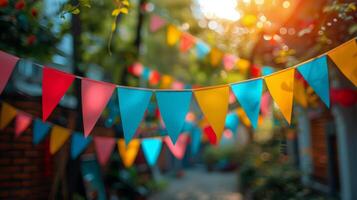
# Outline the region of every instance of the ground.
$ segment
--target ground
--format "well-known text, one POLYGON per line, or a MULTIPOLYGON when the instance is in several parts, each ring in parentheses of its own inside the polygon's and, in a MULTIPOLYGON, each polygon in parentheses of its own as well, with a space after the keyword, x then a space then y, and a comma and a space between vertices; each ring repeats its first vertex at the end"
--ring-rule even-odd
POLYGON ((181 178, 173 178, 169 180, 169 185, 163 191, 152 196, 149 200, 187 200, 185 199, 194 200, 242 200, 241 195, 237 191, 237 173, 233 172, 208 172, 203 169, 189 169, 184 171, 184 176, 181 178))

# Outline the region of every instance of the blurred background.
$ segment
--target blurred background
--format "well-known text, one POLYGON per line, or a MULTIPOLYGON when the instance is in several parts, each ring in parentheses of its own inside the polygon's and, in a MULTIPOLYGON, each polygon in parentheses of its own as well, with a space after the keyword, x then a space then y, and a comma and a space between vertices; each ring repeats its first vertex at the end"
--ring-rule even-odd
MULTIPOLYGON (((22 57, 0 99, 19 109, 37 117, 41 116, 42 69, 36 64, 54 67, 60 70, 97 80, 136 87, 170 89, 185 89, 236 82, 265 75, 294 65, 319 55, 357 36, 357 3, 352 0, 316 0, 312 1, 294 0, 95 0, 0 0, 0 50, 22 57)), ((70 141, 66 142, 59 152, 53 156, 49 154, 49 138, 35 147, 32 143, 32 128, 27 129, 21 137, 14 139, 13 134, 15 128, 11 125, 0 132, 0 199, 215 199, 341 199, 348 200, 357 199, 357 156, 356 104, 357 100, 356 89, 329 60, 331 109, 326 107, 300 75, 296 77, 293 118, 289 127, 267 90, 263 93, 258 129, 253 129, 244 111, 231 94, 229 109, 223 138, 214 145, 211 137, 212 131, 203 118, 197 102, 193 101, 183 131, 191 135, 182 160, 176 159, 165 145, 154 168, 147 165, 141 149, 133 166, 129 168, 124 168, 116 148, 106 166, 100 166, 96 160, 93 143, 76 159, 69 158, 70 141)), ((76 80, 48 121, 79 132, 83 131, 81 114, 80 81, 76 80)), ((119 115, 117 99, 114 95, 90 135, 123 138, 123 133, 119 115)), ((150 104, 144 120, 139 127, 140 138, 166 135, 155 99, 150 104)))

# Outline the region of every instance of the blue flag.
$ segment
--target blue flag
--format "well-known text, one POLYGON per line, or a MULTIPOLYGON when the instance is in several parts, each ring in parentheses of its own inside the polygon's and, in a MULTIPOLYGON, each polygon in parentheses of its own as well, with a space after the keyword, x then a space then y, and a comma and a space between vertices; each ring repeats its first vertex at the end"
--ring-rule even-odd
POLYGON ((141 140, 143 141, 141 142, 144 154, 145 157, 149 165, 151 166, 155 165, 156 162, 160 153, 162 146, 162 140, 158 138, 146 138, 141 140))
POLYGON ((189 108, 192 96, 192 91, 157 91, 156 95, 159 108, 161 114, 168 134, 173 142, 175 144, 182 129, 185 122, 185 118, 189 108))
POLYGON ((239 124, 239 118, 237 114, 235 113, 229 113, 226 118, 225 125, 226 128, 230 130, 231 130, 234 135, 235 137, 236 135, 236 134, 239 124))
POLYGON ((48 134, 51 127, 52 126, 48 123, 43 122, 39 119, 35 119, 34 121, 33 132, 33 144, 39 144, 45 137, 48 134))
POLYGON ((121 121, 124 133, 125 142, 128 144, 134 135, 139 125, 142 120, 151 98, 152 92, 148 90, 144 90, 125 88, 118 88, 118 94, 120 113, 121 117, 121 121))
POLYGON ((265 76, 271 74, 275 71, 272 67, 267 66, 263 66, 265 67, 262 67, 262 75, 265 76))
POLYGON ((76 159, 85 149, 90 143, 92 140, 92 136, 84 137, 83 133, 78 133, 76 132, 72 134, 71 149, 71 157, 72 159, 76 159))
POLYGON ((261 98, 263 87, 263 83, 262 79, 255 79, 257 80, 253 80, 245 82, 235 84, 231 86, 232 90, 240 104, 249 118, 252 125, 255 129, 257 127, 258 117, 259 115, 261 98))
POLYGON ((200 58, 204 58, 210 51, 210 47, 205 43, 199 40, 198 40, 196 44, 196 49, 197 57, 200 58))
POLYGON ((194 156, 195 155, 198 153, 200 146, 201 142, 201 138, 202 134, 201 129, 199 127, 195 127, 193 131, 191 133, 191 152, 194 156))
POLYGON ((311 61, 302 65, 297 68, 300 73, 313 89, 315 92, 321 99, 326 105, 328 107, 330 106, 329 89, 328 69, 326 56, 325 56, 318 58, 311 61))

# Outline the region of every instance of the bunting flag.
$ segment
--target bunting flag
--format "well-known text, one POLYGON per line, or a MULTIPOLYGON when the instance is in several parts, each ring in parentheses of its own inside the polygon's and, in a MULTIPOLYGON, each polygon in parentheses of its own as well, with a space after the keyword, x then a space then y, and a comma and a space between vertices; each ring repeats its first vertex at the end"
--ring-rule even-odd
POLYGON ((237 59, 237 57, 233 55, 229 54, 225 54, 223 57, 223 63, 225 70, 229 71, 233 69, 235 66, 237 59))
POLYGON ((201 142, 202 132, 201 134, 201 129, 197 127, 195 127, 191 133, 191 152, 194 156, 195 155, 199 152, 201 142))
POLYGON ((185 118, 189 109, 190 104, 192 95, 192 91, 181 91, 177 92, 171 91, 158 91, 156 93, 157 101, 159 108, 161 114, 168 134, 173 142, 175 144, 185 122, 185 118))
POLYGON ((82 133, 76 133, 76 132, 72 134, 71 147, 71 157, 72 159, 76 159, 86 148, 91 142, 92 141, 92 137, 84 137, 82 133))
POLYGON ((277 104, 280 109, 281 112, 285 118, 288 123, 290 124, 291 120, 292 109, 293 103, 293 97, 294 79, 294 75, 295 69, 292 68, 287 70, 265 77, 265 81, 269 91, 274 100, 277 104))
POLYGON ((56 153, 64 144, 66 142, 70 135, 70 130, 66 129, 66 128, 54 125, 51 132, 50 141, 50 152, 52 155, 56 153))
POLYGON ((187 33, 182 33, 181 37, 180 46, 180 51, 184 53, 191 49, 194 46, 195 42, 195 38, 191 35, 187 33))
POLYGON ((116 141, 115 138, 109 137, 105 137, 95 136, 94 139, 94 143, 96 151, 97 159, 99 163, 101 166, 105 166, 108 161, 113 150, 115 146, 116 141))
POLYGON ((267 116, 270 112, 271 98, 271 94, 270 96, 269 92, 264 92, 261 99, 261 112, 263 116, 267 116))
POLYGON ((42 141, 49 132, 51 125, 49 123, 45 123, 43 122, 39 119, 35 119, 34 121, 33 128, 33 144, 37 145, 38 144, 42 141))
POLYGON ((194 93, 199 106, 205 117, 211 126, 214 131, 217 138, 217 142, 219 143, 223 132, 226 116, 228 110, 229 96, 229 88, 226 84, 225 86, 208 89, 203 89, 195 90, 194 93))
POLYGON ((330 106, 329 89, 329 76, 328 71, 327 60, 326 55, 322 57, 318 58, 304 64, 296 68, 299 72, 313 89, 315 92, 321 99, 326 105, 328 107, 330 106))
POLYGON ((164 141, 172 153, 177 159, 182 160, 185 154, 187 144, 188 140, 188 135, 186 134, 181 134, 178 139, 176 143, 177 144, 173 144, 170 138, 168 137, 164 137, 164 141))
POLYGON ((300 104, 303 108, 307 108, 308 104, 307 98, 307 94, 305 90, 304 83, 305 82, 301 79, 295 78, 294 87, 294 98, 298 104, 300 104))
POLYGON ((18 112, 18 113, 15 120, 15 137, 17 137, 19 136, 28 128, 32 121, 32 116, 26 113, 22 112, 18 112))
POLYGON ((147 139, 143 139, 141 143, 142 143, 142 147, 144 154, 145 157, 149 166, 154 166, 160 154, 162 146, 162 140, 158 138, 145 138, 147 139))
POLYGON ((150 30, 151 32, 155 32, 160 29, 160 28, 166 24, 166 21, 157 15, 152 15, 150 19, 150 30))
POLYGON ((196 53, 198 58, 203 58, 210 52, 210 48, 207 44, 200 40, 199 39, 196 43, 196 53))
POLYGON ((17 114, 17 110, 15 108, 8 104, 7 103, 3 103, 2 106, 1 116, 0 125, 0 129, 2 130, 6 127, 7 127, 10 122, 15 118, 17 114))
POLYGON ((139 125, 142 120, 149 103, 152 95, 152 91, 146 90, 141 90, 126 88, 118 88, 118 95, 120 111, 122 125, 124 133, 124 138, 127 145, 132 138, 133 138, 139 125))
POLYGON ((336 48, 328 53, 328 55, 333 61, 344 75, 356 86, 357 86, 357 47, 356 40, 354 39, 336 48))
POLYGON ((275 70, 271 67, 267 66, 262 67, 262 68, 261 72, 262 70, 262 75, 265 76, 269 75, 273 73, 274 73, 275 70))
POLYGON ((252 125, 256 130, 257 126, 260 107, 261 99, 263 88, 263 80, 261 79, 255 79, 257 80, 253 80, 245 82, 234 84, 231 87, 234 94, 247 115, 252 125))
POLYGON ((171 46, 175 45, 177 43, 181 36, 181 32, 174 26, 173 25, 169 25, 167 29, 167 44, 171 46))
POLYGON ((119 153, 124 166, 127 168, 131 167, 132 166, 134 162, 140 147, 140 141, 139 139, 135 139, 131 140, 127 145, 126 143, 123 139, 119 139, 117 143, 119 153))
POLYGON ((208 139, 209 143, 213 145, 217 145, 218 143, 217 137, 214 131, 211 126, 207 125, 209 126, 205 126, 203 129, 203 133, 204 132, 207 139, 208 139))
POLYGON ((82 103, 83 122, 84 130, 84 134, 86 138, 89 135, 107 104, 111 97, 114 90, 116 86, 113 84, 102 82, 92 80, 84 78, 81 83, 82 103))
POLYGON ((238 115, 234 112, 227 114, 227 115, 225 123, 225 127, 230 130, 235 134, 238 128, 239 124, 239 119, 238 115))
POLYGON ((173 81, 173 78, 171 76, 167 75, 163 75, 161 81, 160 88, 162 89, 166 89, 170 88, 173 81))
POLYGON ((18 57, 8 54, 2 51, 0 51, 0 94, 2 93, 10 77, 15 66, 19 59, 18 57))
POLYGON ((223 53, 219 50, 216 48, 212 48, 210 54, 210 61, 211 65, 215 67, 216 66, 219 64, 220 64, 221 58, 222 60, 223 53))
POLYGON ((75 76, 74 75, 59 71, 48 67, 44 67, 43 71, 42 88, 42 118, 45 122, 66 92, 71 85, 75 78, 75 76))

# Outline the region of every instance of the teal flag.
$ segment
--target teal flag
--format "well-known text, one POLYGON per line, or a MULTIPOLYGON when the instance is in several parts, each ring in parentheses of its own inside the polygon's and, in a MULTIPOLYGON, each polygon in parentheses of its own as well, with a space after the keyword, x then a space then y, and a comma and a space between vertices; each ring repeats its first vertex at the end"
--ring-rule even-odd
POLYGON ((232 113, 227 114, 226 120, 225 123, 225 127, 230 130, 231 130, 235 137, 236 137, 236 133, 239 125, 239 118, 237 114, 232 112, 232 113))
POLYGON ((191 152, 194 156, 195 155, 199 152, 201 142, 201 138, 202 134, 201 129, 199 127, 195 127, 191 133, 191 152))
POLYGON ((118 95, 121 121, 124 133, 125 142, 128 144, 135 134, 138 127, 144 116, 146 110, 150 101, 152 94, 152 92, 148 90, 133 89, 127 88, 118 88, 118 95))
POLYGON ((90 143, 92 140, 92 136, 84 137, 83 133, 78 133, 76 132, 72 134, 71 149, 71 157, 72 159, 76 159, 86 148, 90 143))
POLYGON ((175 144, 182 129, 185 122, 186 115, 189 110, 191 100, 192 96, 192 91, 157 91, 156 95, 160 113, 165 124, 165 126, 169 136, 173 142, 175 144))
POLYGON ((33 144, 39 144, 45 137, 48 134, 51 127, 51 125, 49 123, 43 122, 39 119, 35 119, 34 121, 33 130, 33 144))
POLYGON ((143 138, 141 143, 145 158, 146 158, 148 164, 151 166, 155 165, 156 162, 160 154, 160 153, 162 146, 162 140, 158 138, 145 138, 144 140, 143 138))
POLYGON ((210 47, 205 43, 199 40, 198 40, 196 44, 196 53, 198 58, 204 58, 210 51, 210 47))
POLYGON ((256 128, 257 126, 258 119, 260 107, 262 93, 263 87, 263 83, 262 79, 255 79, 257 80, 253 80, 245 82, 234 84, 231 87, 234 94, 247 115, 253 127, 256 128))
POLYGON ((326 56, 325 56, 318 58, 311 61, 302 65, 297 68, 300 73, 313 89, 315 92, 321 99, 326 105, 328 107, 330 106, 329 89, 328 68, 326 56))

